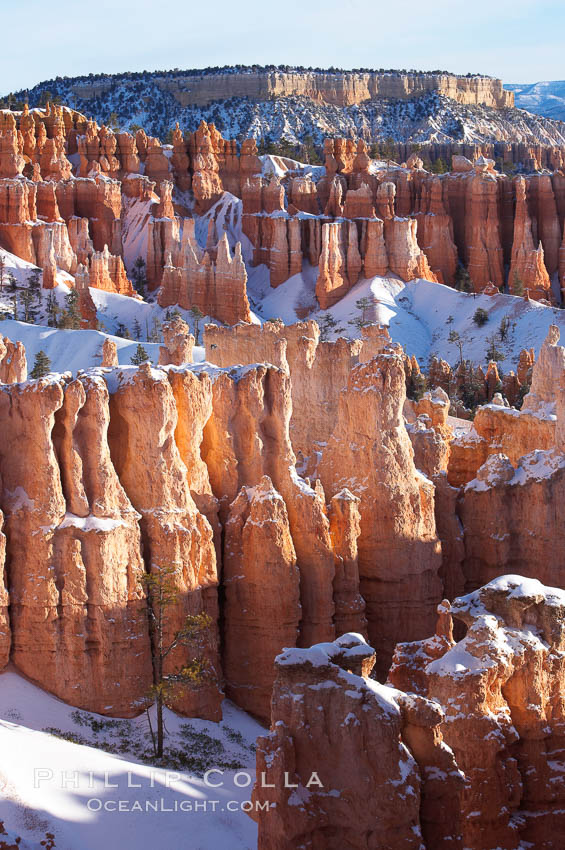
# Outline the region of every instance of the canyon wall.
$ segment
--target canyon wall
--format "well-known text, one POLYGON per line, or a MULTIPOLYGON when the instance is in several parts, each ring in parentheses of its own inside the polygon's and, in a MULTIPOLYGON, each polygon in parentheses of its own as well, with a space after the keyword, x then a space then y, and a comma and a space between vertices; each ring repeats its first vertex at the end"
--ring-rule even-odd
MULTIPOLYGON (((399 99, 410 99, 431 91, 435 91, 460 103, 467 104, 483 104, 501 109, 514 106, 514 94, 503 89, 501 80, 484 77, 461 77, 449 74, 356 72, 285 72, 284 71, 236 72, 205 74, 179 74, 171 78, 156 75, 152 79, 161 89, 171 92, 182 106, 192 105, 205 105, 215 100, 240 97, 263 101, 272 97, 299 96, 339 106, 347 106, 381 97, 399 99)), ((97 81, 90 83, 77 83, 73 88, 74 94, 86 99, 98 96, 109 89, 112 82, 97 81)))

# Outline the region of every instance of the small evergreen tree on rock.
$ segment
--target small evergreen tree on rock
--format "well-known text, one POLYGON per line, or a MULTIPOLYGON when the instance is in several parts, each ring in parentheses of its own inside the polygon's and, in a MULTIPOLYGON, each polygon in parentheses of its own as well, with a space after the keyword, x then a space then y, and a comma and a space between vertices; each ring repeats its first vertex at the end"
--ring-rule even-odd
POLYGON ((140 344, 138 344, 136 350, 135 354, 130 358, 130 361, 133 365, 140 366, 141 364, 150 360, 150 358, 145 348, 140 344))
POLYGON ((34 379, 38 379, 48 374, 51 370, 51 362, 49 358, 43 350, 39 350, 36 355, 33 368, 30 373, 30 377, 34 379))

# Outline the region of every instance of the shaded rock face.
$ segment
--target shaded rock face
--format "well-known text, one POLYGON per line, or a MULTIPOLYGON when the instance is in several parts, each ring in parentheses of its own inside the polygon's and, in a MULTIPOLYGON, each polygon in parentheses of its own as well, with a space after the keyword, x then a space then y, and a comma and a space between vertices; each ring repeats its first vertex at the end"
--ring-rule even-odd
POLYGON ((388 848, 461 847, 459 804, 463 781, 450 749, 444 745, 439 727, 444 714, 438 706, 423 697, 406 694, 368 678, 375 660, 374 650, 359 635, 348 633, 331 643, 320 644, 304 650, 285 650, 275 661, 276 676, 271 707, 271 732, 257 741, 257 780, 253 793, 253 801, 271 804, 268 810, 253 812, 259 828, 258 850, 282 850, 305 847, 344 848, 388 848))
POLYGON ((168 669, 175 670, 191 658, 203 655, 207 660, 210 674, 203 682, 173 698, 172 704, 185 713, 217 719, 221 717, 221 698, 217 624, 218 618, 217 587, 218 581, 212 528, 207 520, 197 509, 190 492, 186 470, 174 438, 178 417, 173 390, 165 372, 153 370, 148 364, 137 369, 117 372, 117 388, 112 397, 113 418, 110 439, 113 460, 125 490, 141 517, 140 523, 146 569, 153 573, 173 567, 175 587, 178 597, 166 626, 165 645, 171 641, 187 615, 205 613, 211 618, 211 625, 203 639, 203 645, 177 648, 167 659, 168 669), (147 416, 149 411, 154 423, 148 427, 147 416))
POLYGON ((257 777, 252 800, 269 805, 252 811, 259 828, 259 850, 311 847, 400 848, 507 848, 515 850, 528 844, 542 848, 561 846, 564 836, 562 765, 564 668, 563 664, 565 593, 534 580, 506 574, 463 598, 441 602, 436 634, 419 642, 398 644, 386 686, 368 678, 376 656, 360 635, 347 633, 335 641, 300 650, 288 648, 276 658, 270 733, 257 741, 257 777), (452 626, 453 615, 467 627, 465 637, 455 644, 452 626))
POLYGON ((405 396, 403 363, 399 355, 381 354, 369 362, 356 366, 351 370, 347 387, 341 392, 336 427, 322 455, 319 474, 327 495, 333 494, 345 487, 360 498, 361 532, 358 540, 360 588, 366 603, 369 637, 378 648, 377 669, 382 674, 386 672, 394 646, 405 634, 422 635, 430 632, 441 589, 438 573, 441 560, 441 547, 437 537, 434 513, 434 486, 415 469, 410 441, 404 425, 402 410, 405 396))
POLYGON ((4 438, 1 450, 2 506, 5 516, 12 638, 12 660, 21 671, 43 687, 72 704, 103 713, 130 715, 137 712, 151 682, 151 664, 143 588, 140 581, 143 573, 137 515, 119 483, 110 458, 106 436, 109 414, 107 389, 103 380, 85 377, 66 384, 48 379, 2 389, 0 399, 4 438), (22 441, 29 447, 24 456, 17 448, 22 441))
POLYGON ((468 627, 466 635, 456 646, 447 634, 417 644, 398 646, 389 681, 427 696, 441 705, 446 715, 440 728, 468 782, 462 800, 462 831, 465 846, 519 848, 526 841, 539 848, 560 846, 564 839, 565 823, 562 813, 564 791, 560 773, 561 763, 555 755, 561 751, 563 734, 563 617, 565 598, 563 592, 522 576, 504 575, 476 591, 443 606, 442 617, 454 616, 468 627))
MULTIPOLYGON (((532 223, 527 209, 526 192, 526 183, 524 178, 518 178, 515 185, 516 191, 516 210, 514 224, 514 237, 510 270, 509 275, 509 285, 512 291, 520 294, 519 285, 522 292, 526 290, 535 298, 548 298, 551 282, 544 260, 544 250, 541 240, 535 246, 532 230, 532 223)), ((553 246, 555 255, 557 255, 559 241, 553 246)), ((555 208, 553 221, 558 225, 557 214, 555 208)), ((555 271, 557 265, 555 261, 551 270, 555 271)))
POLYGON ((225 529, 225 540, 223 570, 225 633, 224 669, 227 695, 242 707, 268 721, 270 714, 271 692, 274 678, 273 659, 284 647, 296 645, 301 612, 299 599, 300 578, 284 500, 274 489, 266 475, 255 488, 243 487, 231 506, 225 529))

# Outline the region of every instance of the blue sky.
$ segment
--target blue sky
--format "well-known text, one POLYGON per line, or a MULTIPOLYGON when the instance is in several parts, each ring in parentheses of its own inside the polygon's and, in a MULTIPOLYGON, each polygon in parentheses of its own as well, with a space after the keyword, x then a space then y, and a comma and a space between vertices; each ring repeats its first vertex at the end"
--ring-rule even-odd
POLYGON ((471 0, 434 0, 428 3, 412 0, 285 0, 279 3, 242 0, 94 0, 89 3, 67 0, 0 0, 0 94, 28 87, 51 77, 131 70, 185 68, 238 63, 251 64, 298 64, 309 66, 445 69, 459 73, 480 72, 518 83, 565 78, 565 52, 562 45, 565 28, 565 3, 540 0, 471 0))

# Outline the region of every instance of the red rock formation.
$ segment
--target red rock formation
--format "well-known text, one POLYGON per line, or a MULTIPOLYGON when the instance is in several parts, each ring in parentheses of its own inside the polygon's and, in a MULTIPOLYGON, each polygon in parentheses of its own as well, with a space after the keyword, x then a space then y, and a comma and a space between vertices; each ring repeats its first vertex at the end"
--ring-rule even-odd
POLYGON ((318 278, 316 284, 316 295, 321 309, 326 310, 342 298, 349 289, 349 281, 347 275, 347 260, 344 227, 341 222, 322 224, 322 247, 319 264, 318 278))
POLYGON ((376 276, 386 276, 388 268, 388 259, 384 237, 383 222, 379 219, 371 219, 367 223, 364 251, 364 269, 363 273, 365 278, 370 279, 376 276))
POLYGON ((120 181, 99 176, 95 179, 77 179, 59 181, 56 185, 57 202, 62 217, 67 221, 74 216, 85 217, 89 219, 90 234, 95 250, 102 251, 107 244, 110 252, 117 255, 122 253, 121 232, 122 202, 120 181))
POLYGON ((0 510, 0 671, 4 669, 9 660, 11 640, 9 613, 9 599, 6 581, 5 568, 5 559, 6 539, 2 531, 4 518, 0 510))
POLYGON ((517 369, 517 375, 520 385, 526 384, 530 385, 532 378, 532 372, 534 361, 533 351, 529 351, 526 349, 522 349, 519 356, 519 361, 517 369))
POLYGON ((220 197, 223 191, 223 187, 219 174, 219 168, 217 158, 214 151, 211 136, 210 128, 203 120, 198 128, 189 138, 189 148, 193 172, 192 179, 192 187, 196 203, 196 213, 205 214, 216 202, 220 197))
POLYGON ((159 357, 159 365, 170 365, 181 366, 192 362, 192 353, 195 341, 194 336, 190 334, 188 325, 179 316, 163 324, 163 329, 164 345, 160 346, 159 357))
POLYGON ((441 282, 453 285, 458 260, 457 251, 453 239, 453 225, 450 217, 446 212, 443 197, 443 181, 438 177, 434 177, 424 182, 421 205, 421 213, 416 215, 417 223, 417 237, 420 248, 424 251, 432 271, 441 282))
POLYGON ((145 175, 151 180, 159 184, 164 181, 169 180, 170 172, 169 159, 166 155, 161 144, 158 139, 149 137, 148 136, 145 154, 145 175))
POLYGON ((564 222, 563 236, 563 240, 559 252, 559 282, 563 300, 565 297, 564 293, 565 291, 565 224, 564 222))
POLYGON ((105 368, 117 366, 118 364, 118 358, 117 345, 113 340, 106 338, 102 344, 100 353, 101 359, 101 367, 105 368))
POLYGON ((272 701, 270 733, 257 741, 257 778, 252 800, 269 806, 255 807, 252 815, 259 823, 258 850, 297 850, 301 847, 322 847, 333 850, 349 846, 367 850, 398 850, 402 848, 460 847, 460 802, 463 780, 450 750, 443 744, 440 725, 444 713, 431 701, 384 686, 368 677, 375 660, 374 652, 359 635, 347 634, 330 644, 321 644, 306 650, 288 649, 276 658, 276 676, 272 701))
POLYGON ((395 207, 396 187, 394 183, 389 181, 387 182, 380 183, 377 190, 377 212, 379 217, 384 220, 392 219, 395 215, 395 207))
POLYGON ((314 215, 320 215, 320 209, 316 184, 312 181, 311 176, 307 175, 303 177, 296 177, 292 178, 290 184, 289 197, 290 201, 296 210, 305 212, 314 215))
POLYGON ((123 174, 139 174, 140 161, 137 152, 135 137, 128 133, 124 132, 118 134, 117 141, 120 161, 123 174))
POLYGON ((364 183, 357 190, 349 189, 346 194, 343 212, 344 217, 352 219, 361 218, 375 218, 375 211, 373 205, 373 194, 370 186, 364 183))
POLYGON ((150 683, 151 666, 141 578, 142 568, 137 516, 124 493, 113 468, 106 440, 109 419, 108 394, 103 380, 84 376, 66 385, 50 377, 1 389, 0 400, 4 439, 0 448, 2 503, 9 546, 9 585, 12 634, 12 660, 24 674, 68 703, 106 714, 135 715, 150 683), (18 451, 23 442, 26 452, 18 451))
POLYGON ((219 682, 217 585, 218 581, 212 529, 206 518, 197 510, 189 490, 186 468, 182 461, 174 439, 178 418, 173 392, 165 373, 146 365, 117 372, 117 390, 112 394, 112 412, 116 414, 116 426, 110 430, 110 443, 113 460, 124 488, 136 509, 141 515, 141 529, 147 568, 155 574, 161 569, 174 568, 173 580, 179 596, 166 625, 166 641, 181 627, 185 617, 203 612, 211 617, 211 625, 201 641, 197 638, 194 646, 176 648, 167 661, 169 669, 176 669, 192 657, 204 656, 209 666, 209 675, 187 691, 173 696, 171 704, 187 714, 218 720, 221 716, 221 693, 219 682), (148 410, 155 424, 150 428, 146 427, 148 410))
POLYGON ((273 487, 269 478, 265 476, 254 488, 243 487, 231 506, 226 525, 223 570, 225 634, 224 667, 227 695, 242 707, 265 720, 269 720, 271 695, 274 678, 273 659, 284 647, 296 645, 301 611, 299 599, 299 574, 284 501, 273 487))
POLYGON ((365 602, 359 591, 359 574, 357 541, 360 531, 359 499, 345 488, 332 498, 329 508, 330 532, 335 561, 334 594, 335 614, 334 619, 336 635, 340 636, 347 632, 355 632, 367 636, 367 623, 365 615, 365 602))
POLYGON ((168 374, 176 404, 178 416, 175 438, 180 456, 187 470, 187 479, 191 495, 198 509, 209 521, 214 533, 214 541, 216 552, 216 560, 219 573, 221 562, 221 528, 218 518, 218 503, 212 491, 208 469, 201 455, 204 427, 212 415, 212 382, 209 375, 205 371, 198 374, 194 371, 184 370, 169 370, 168 374))
MULTIPOLYGON (((561 702, 562 684, 561 660, 563 638, 560 624, 565 603, 564 593, 533 580, 511 575, 500 577, 474 593, 455 600, 449 611, 467 626, 466 637, 453 647, 442 638, 404 647, 403 656, 411 652, 413 669, 412 688, 434 699, 446 711, 441 730, 468 782, 462 801, 462 830, 465 847, 501 847, 516 848, 526 841, 536 847, 549 847, 562 843, 565 830, 561 809, 564 794, 554 753, 561 745, 562 710, 553 707, 561 702)), ((406 671, 401 664, 391 670, 392 682, 406 681, 406 671)))
POLYGON ((562 232, 552 182, 552 176, 545 174, 534 174, 528 180, 528 197, 531 214, 535 221, 535 229, 536 237, 543 245, 545 266, 550 277, 558 271, 559 263, 559 252, 562 232))
POLYGON ((194 237, 194 224, 189 220, 185 220, 179 259, 182 263, 182 267, 174 267, 171 262, 165 266, 158 302, 163 308, 177 304, 185 310, 195 306, 205 315, 209 315, 227 324, 235 324, 240 321, 251 322, 251 316, 246 287, 247 275, 241 252, 241 246, 238 242, 235 247, 235 253, 232 259, 226 232, 222 237, 217 247, 217 256, 214 264, 211 260, 209 251, 202 253, 194 237))
POLYGON ((10 341, 9 338, 0 336, 0 383, 5 384, 19 383, 27 380, 27 363, 25 347, 23 343, 19 341, 15 342, 10 341))
POLYGON ((23 172, 25 164, 23 153, 23 138, 21 146, 19 140, 14 116, 11 112, 3 111, 0 115, 0 178, 11 178, 16 177, 23 172))
POLYGON ((516 209, 514 225, 514 237, 509 278, 509 287, 512 292, 517 291, 517 284, 521 283, 521 294, 528 289, 531 298, 537 299, 549 297, 551 282, 544 261, 544 252, 541 240, 536 249, 532 234, 532 225, 528 212, 526 200, 526 183, 523 177, 518 177, 515 182, 516 198, 516 209))
POLYGON ((153 206, 152 213, 155 219, 166 218, 175 218, 175 213, 172 199, 174 184, 169 180, 165 180, 159 184, 159 191, 160 201, 153 206))
POLYGON ((79 264, 75 274, 75 288, 79 294, 78 304, 82 319, 80 327, 94 329, 97 327, 97 318, 96 307, 90 293, 90 276, 87 268, 79 264))
POLYGON ((420 249, 416 238, 417 228, 417 222, 413 219, 389 218, 384 222, 385 234, 385 239, 390 270, 401 277, 405 281, 421 278, 437 282, 436 276, 432 273, 426 256, 420 249))
POLYGON ((113 256, 105 245, 103 251, 99 252, 94 251, 91 256, 90 260, 89 277, 89 285, 95 288, 124 295, 133 296, 134 290, 130 280, 128 279, 122 258, 119 256, 113 256))
POLYGON ((288 363, 286 358, 287 342, 284 336, 285 326, 281 321, 269 321, 261 325, 242 323, 226 328, 211 324, 206 324, 204 330, 204 343, 207 361, 221 367, 229 367, 237 364, 270 363, 279 368, 288 371, 288 363))
POLYGON ((76 254, 78 264, 86 265, 94 250, 93 243, 89 236, 89 222, 88 218, 72 217, 67 224, 68 230, 69 240, 74 253, 76 254))
POLYGON ((187 147, 177 121, 172 135, 173 151, 171 159, 176 183, 181 191, 188 191, 191 187, 191 178, 189 172, 190 159, 187 152, 187 147))
POLYGON ((379 672, 386 669, 395 643, 411 634, 415 637, 430 632, 435 605, 441 592, 437 573, 441 560, 435 525, 433 485, 414 468, 410 441, 404 426, 402 411, 405 398, 404 370, 401 357, 382 353, 370 362, 352 367, 347 386, 340 395, 336 427, 322 455, 319 472, 325 490, 330 496, 345 486, 360 498, 361 532, 358 543, 361 592, 366 602, 370 638, 378 647, 379 672))

